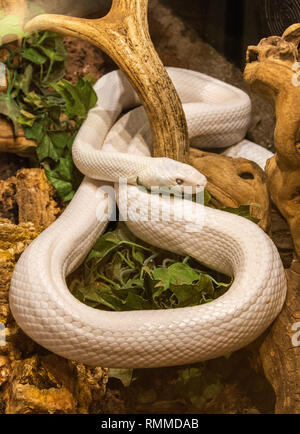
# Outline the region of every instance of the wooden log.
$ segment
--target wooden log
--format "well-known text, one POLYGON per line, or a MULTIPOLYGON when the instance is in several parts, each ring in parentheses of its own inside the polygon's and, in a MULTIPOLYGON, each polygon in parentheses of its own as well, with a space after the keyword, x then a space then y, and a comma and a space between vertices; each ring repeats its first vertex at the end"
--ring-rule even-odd
POLYGON ((208 183, 207 188, 212 196, 212 204, 217 208, 228 207, 237 208, 242 205, 250 205, 250 211, 252 216, 260 220, 259 225, 264 231, 269 232, 271 227, 271 209, 266 177, 264 171, 256 164, 248 160, 240 158, 237 159, 198 150, 191 148, 190 153, 190 161, 192 165, 207 177, 208 183))
MULTIPOLYGON (((86 413, 94 411, 100 407, 105 393, 107 378, 107 370, 102 368, 90 368, 78 363, 67 361, 56 355, 48 354, 45 350, 41 353, 38 346, 21 331, 14 321, 9 310, 8 297, 10 282, 14 267, 21 254, 40 232, 44 228, 53 222, 61 211, 53 196, 54 190, 47 180, 42 169, 23 169, 17 172, 16 176, 4 181, 0 181, 0 191, 8 192, 7 205, 10 209, 13 203, 18 204, 19 213, 16 219, 20 222, 17 226, 7 219, 0 219, 0 324, 5 326, 5 345, 0 345, 0 413, 12 414, 37 413, 86 413)), ((5 203, 2 208, 5 212, 5 203)))
POLYGON ((14 153, 20 156, 27 156, 32 155, 34 149, 37 145, 35 141, 27 139, 24 132, 23 128, 19 127, 18 137, 14 135, 13 127, 11 122, 3 118, 0 118, 0 153, 5 152, 14 153))
POLYGON ((282 313, 276 321, 260 348, 260 355, 265 373, 267 378, 274 388, 276 395, 276 414, 300 414, 300 401, 299 397, 300 383, 300 340, 296 334, 300 329, 300 263, 294 262, 290 270, 287 270, 288 288, 287 300, 282 313))
POLYGON ((296 255, 300 261, 300 149, 299 142, 300 120, 300 88, 298 78, 297 68, 299 57, 298 51, 300 23, 287 30, 282 37, 272 37, 262 40, 257 47, 248 47, 247 58, 247 64, 244 75, 247 83, 251 86, 252 90, 257 92, 273 103, 276 109, 275 145, 276 149, 276 156, 268 161, 266 168, 270 193, 275 204, 289 223, 295 246, 296 255))
POLYGON ((295 247, 295 253, 296 259, 293 263, 291 269, 287 270, 288 288, 287 300, 282 312, 274 324, 259 350, 265 373, 277 394, 276 413, 288 413, 299 414, 300 410, 299 390, 300 384, 300 347, 296 338, 297 325, 300 319, 300 306, 299 302, 300 284, 300 151, 299 142, 300 120, 300 86, 298 70, 300 33, 300 23, 288 28, 282 37, 272 37, 264 39, 256 46, 248 47, 247 62, 244 77, 252 89, 273 103, 276 109, 276 119, 275 138, 276 156, 268 161, 266 169, 269 189, 273 200, 281 213, 289 224, 295 247))
POLYGON ((23 223, 32 222, 37 229, 41 230, 47 227, 54 222, 61 212, 61 210, 54 198, 55 193, 54 189, 47 179, 44 170, 40 169, 22 169, 17 172, 16 177, 16 200, 18 207, 19 223, 23 223))

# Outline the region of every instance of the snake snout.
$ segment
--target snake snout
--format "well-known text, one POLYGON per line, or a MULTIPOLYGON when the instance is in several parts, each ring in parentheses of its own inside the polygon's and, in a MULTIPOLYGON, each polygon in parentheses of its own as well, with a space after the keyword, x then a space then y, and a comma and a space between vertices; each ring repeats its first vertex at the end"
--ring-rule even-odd
POLYGON ((199 190, 203 190, 206 186, 207 184, 207 180, 206 176, 193 167, 187 165, 188 171, 186 175, 184 184, 187 186, 191 186, 197 191, 195 192, 199 192, 199 190))

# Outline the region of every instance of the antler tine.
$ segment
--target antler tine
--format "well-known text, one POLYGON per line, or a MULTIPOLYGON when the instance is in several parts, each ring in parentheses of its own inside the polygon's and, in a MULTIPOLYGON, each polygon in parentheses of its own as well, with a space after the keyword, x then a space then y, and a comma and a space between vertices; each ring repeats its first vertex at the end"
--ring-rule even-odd
POLYGON ((29 32, 37 30, 47 29, 87 40, 93 44, 98 46, 110 56, 125 73, 140 97, 148 116, 152 128, 154 156, 159 157, 163 156, 175 159, 180 161, 187 162, 189 149, 187 123, 180 99, 160 59, 155 50, 149 35, 147 17, 148 0, 113 0, 111 10, 105 17, 93 20, 57 15, 42 15, 35 18, 27 24, 25 30, 29 32))

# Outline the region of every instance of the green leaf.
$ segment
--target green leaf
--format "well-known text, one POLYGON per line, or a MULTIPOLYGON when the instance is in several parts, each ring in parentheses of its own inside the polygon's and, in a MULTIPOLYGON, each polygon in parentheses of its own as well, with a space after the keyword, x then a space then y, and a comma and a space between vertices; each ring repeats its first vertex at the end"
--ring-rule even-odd
POLYGON ((20 109, 20 113, 17 119, 18 123, 23 125, 32 127, 36 119, 36 116, 33 114, 29 112, 22 109, 21 111, 20 109))
MULTIPOLYGON (((38 32, 37 37, 35 41, 32 41, 32 45, 37 46, 42 45, 48 39, 53 39, 57 38, 62 39, 62 36, 59 34, 55 32, 47 31, 43 31, 45 32, 39 33, 38 32)), ((42 10, 39 14, 43 13, 43 11, 42 10)))
POLYGON ((57 83, 52 85, 58 93, 64 98, 66 105, 66 112, 69 116, 73 116, 86 117, 88 112, 90 108, 94 107, 97 101, 97 96, 93 88, 89 82, 79 78, 79 79, 75 87, 70 83, 64 79, 57 83))
POLYGON ((212 197, 208 190, 206 189, 204 189, 204 205, 207 206, 210 204, 212 197))
POLYGON ((76 170, 73 162, 71 158, 60 158, 59 162, 54 170, 46 170, 46 175, 48 179, 54 187, 63 201, 66 202, 70 201, 73 197, 75 193, 73 182, 74 170, 76 170))
POLYGON ((17 134, 18 128, 18 124, 17 120, 20 112, 20 110, 18 106, 14 100, 10 98, 11 97, 7 94, 0 94, 0 114, 1 114, 7 117, 12 121, 14 126, 15 134, 17 134))
POLYGON ((259 219, 257 219, 251 216, 250 209, 250 205, 242 205, 238 208, 233 208, 227 207, 223 208, 223 211, 238 215, 247 219, 255 223, 259 223, 259 219))
POLYGON ((197 283, 190 285, 184 284, 186 285, 177 285, 171 284, 170 287, 171 290, 175 295, 178 301, 178 305, 175 307, 183 307, 199 305, 203 299, 203 296, 207 295, 208 296, 213 296, 214 290, 213 284, 210 276, 202 274, 204 275, 200 275, 200 279, 197 283))
POLYGON ((197 408, 201 410, 206 403, 214 398, 220 394, 223 389, 223 386, 218 378, 214 378, 210 376, 211 378, 204 379, 200 379, 199 383, 194 384, 190 385, 189 392, 189 397, 192 404, 197 408))
POLYGON ((124 305, 124 311, 144 310, 148 310, 153 309, 153 307, 150 301, 146 300, 142 297, 133 293, 134 292, 129 292, 125 302, 124 305))
POLYGON ((145 257, 144 253, 139 250, 135 250, 137 249, 134 247, 132 249, 132 255, 135 261, 136 261, 140 264, 143 264, 145 259, 145 257))
POLYGON ((214 398, 216 396, 222 391, 223 387, 220 382, 217 383, 208 385, 204 390, 203 393, 204 397, 208 400, 210 400, 214 398))
POLYGON ((176 263, 171 265, 168 269, 170 276, 170 283, 177 285, 191 284, 199 279, 199 274, 195 271, 187 264, 180 263, 176 263))
POLYGON ((49 134, 45 133, 43 137, 36 150, 39 161, 42 162, 44 159, 49 158, 55 161, 58 161, 60 156, 49 134))
POLYGON ((30 86, 32 81, 33 72, 33 68, 31 64, 27 65, 23 74, 21 75, 20 80, 20 88, 23 92, 25 95, 29 93, 30 86))
POLYGON ((107 294, 102 294, 101 297, 98 298, 100 304, 109 308, 113 311, 115 311, 120 312, 124 310, 124 306, 125 306, 122 300, 116 296, 111 294, 107 294))
POLYGON ((53 40, 54 38, 55 51, 57 58, 58 61, 63 61, 67 59, 67 51, 64 44, 64 39, 62 35, 56 34, 56 37, 54 33, 53 40), (62 60, 58 60, 59 57, 62 60))
POLYGON ((49 132, 48 133, 49 137, 50 137, 53 144, 59 154, 62 155, 62 152, 66 149, 68 148, 71 138, 66 132, 62 131, 58 131, 52 132, 53 131, 49 132))
POLYGON ((32 48, 25 49, 22 53, 22 57, 37 65, 43 65, 47 60, 47 58, 41 54, 35 49, 31 47, 32 48))
MULTIPOLYGON (((155 281, 159 281, 156 283, 155 288, 161 288, 162 286, 163 290, 165 290, 169 289, 170 285, 171 275, 170 277, 169 269, 163 268, 157 268, 152 271, 153 277, 155 281)), ((156 290, 153 296, 155 297, 159 294, 160 296, 161 291, 160 290, 156 290)))
MULTIPOLYGON (((197 287, 197 291, 201 292, 205 292, 207 294, 211 296, 213 296, 214 292, 214 284, 213 286, 214 279, 210 276, 208 274, 202 273, 199 275, 199 279, 198 282, 194 285, 197 287)), ((221 283, 216 282, 217 285, 220 286, 223 284, 221 283)))
POLYGON ((31 139, 35 140, 39 143, 41 142, 45 133, 45 122, 43 121, 36 121, 32 126, 31 128, 26 128, 25 130, 25 134, 27 139, 31 139))
POLYGON ((56 168, 56 169, 51 172, 53 173, 57 173, 61 178, 62 179, 66 181, 71 181, 72 179, 73 171, 75 166, 71 158, 61 158, 59 159, 59 163, 56 168))
POLYGON ((44 106, 44 103, 42 97, 35 92, 33 91, 25 93, 27 94, 24 97, 24 102, 25 102, 34 107, 41 108, 45 107, 44 106))
POLYGON ((64 202, 67 202, 71 200, 74 196, 75 192, 72 183, 68 181, 63 180, 57 173, 55 170, 53 171, 46 171, 46 174, 47 178, 54 187, 61 198, 64 202))
POLYGON ((66 132, 45 132, 38 144, 36 151, 40 162, 47 158, 49 158, 57 162, 62 155, 65 149, 68 145, 70 139, 66 132))
POLYGON ((68 116, 77 116, 86 117, 86 109, 80 98, 79 94, 77 91, 77 89, 65 80, 61 80, 58 84, 54 84, 52 85, 57 92, 61 94, 65 101, 66 105, 66 112, 68 116))
POLYGON ((117 247, 120 241, 116 238, 114 237, 112 233, 108 233, 98 239, 92 250, 87 258, 87 261, 96 257, 99 258, 103 258, 114 249, 117 247))
POLYGON ((64 62, 56 62, 52 67, 48 75, 49 76, 44 77, 42 82, 42 86, 46 88, 46 87, 50 87, 53 83, 55 83, 59 81, 64 77, 65 73, 65 66, 64 62))
POLYGON ((84 105, 85 105, 87 115, 88 111, 96 105, 98 98, 96 92, 94 91, 92 83, 86 77, 82 79, 80 77, 77 84, 77 86, 80 90, 80 94, 82 95, 84 105))
POLYGON ((63 49, 62 48, 61 44, 58 44, 58 42, 56 39, 56 45, 55 49, 46 48, 45 46, 41 46, 39 47, 42 52, 51 60, 54 61, 58 61, 60 62, 65 60, 66 54, 65 50, 63 49), (59 48, 59 49, 57 48, 58 46, 59 48))
POLYGON ((200 304, 201 296, 197 290, 197 286, 185 285, 171 285, 171 290, 175 295, 178 301, 177 307, 181 307, 192 306, 199 304, 200 304))

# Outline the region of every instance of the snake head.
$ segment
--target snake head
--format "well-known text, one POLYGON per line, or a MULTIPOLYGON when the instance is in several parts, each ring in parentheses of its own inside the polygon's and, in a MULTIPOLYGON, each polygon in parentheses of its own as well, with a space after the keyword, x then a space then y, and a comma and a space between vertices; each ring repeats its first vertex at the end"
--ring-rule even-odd
POLYGON ((186 187, 193 187, 188 190, 193 194, 203 191, 207 183, 206 177, 193 167, 187 164, 183 163, 167 158, 155 158, 150 166, 139 175, 138 179, 139 183, 148 189, 153 191, 157 188, 164 187, 170 188, 174 191, 183 192, 186 187))

